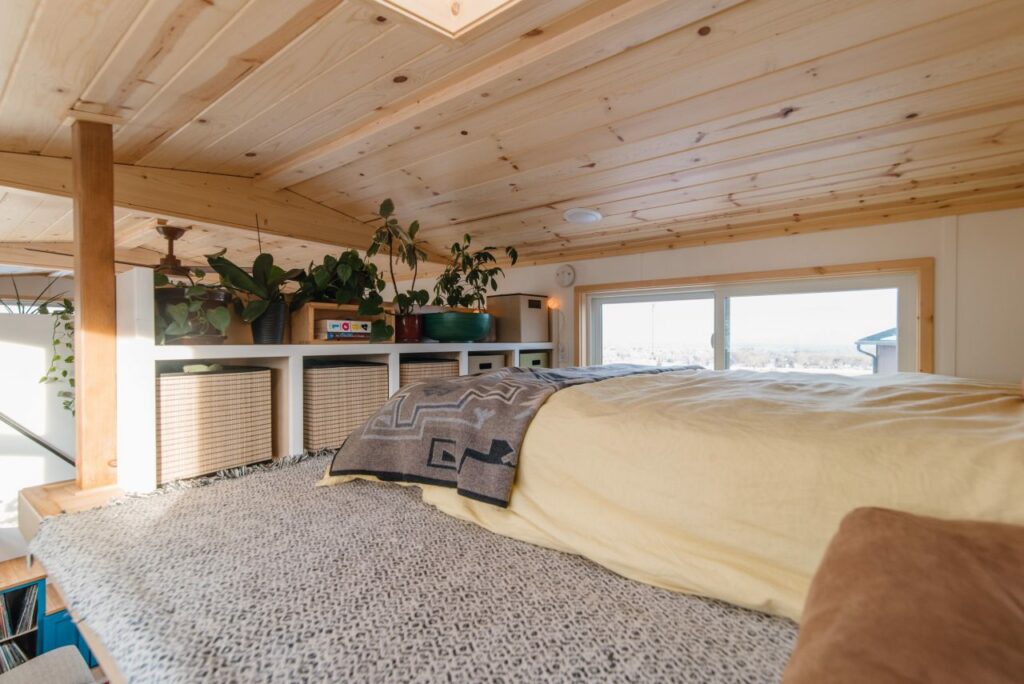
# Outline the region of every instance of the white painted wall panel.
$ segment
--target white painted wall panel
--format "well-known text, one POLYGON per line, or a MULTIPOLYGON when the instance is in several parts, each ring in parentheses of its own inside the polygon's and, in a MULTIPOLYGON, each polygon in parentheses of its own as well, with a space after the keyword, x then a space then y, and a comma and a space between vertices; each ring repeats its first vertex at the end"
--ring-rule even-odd
POLYGON ((959 220, 957 298, 958 321, 956 345, 958 374, 983 379, 1012 381, 1024 377, 1024 209, 962 216, 959 220))

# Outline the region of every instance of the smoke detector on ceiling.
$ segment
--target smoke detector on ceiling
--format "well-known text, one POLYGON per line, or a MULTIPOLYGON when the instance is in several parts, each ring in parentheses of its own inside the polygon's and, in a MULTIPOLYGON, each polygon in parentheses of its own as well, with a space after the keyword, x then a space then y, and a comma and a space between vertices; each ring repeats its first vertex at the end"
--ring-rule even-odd
POLYGON ((571 208, 564 212, 563 216, 566 221, 577 224, 591 224, 596 223, 602 220, 603 216, 600 211, 594 209, 580 208, 571 208))

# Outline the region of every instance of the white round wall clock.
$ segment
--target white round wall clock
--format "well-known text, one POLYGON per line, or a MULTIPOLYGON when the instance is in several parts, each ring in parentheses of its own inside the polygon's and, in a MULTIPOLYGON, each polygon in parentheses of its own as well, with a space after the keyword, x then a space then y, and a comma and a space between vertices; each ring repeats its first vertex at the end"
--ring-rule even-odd
POLYGON ((570 265, 566 264, 559 267, 555 273, 555 278, 558 285, 565 288, 572 286, 575 281, 576 276, 575 269, 570 265))

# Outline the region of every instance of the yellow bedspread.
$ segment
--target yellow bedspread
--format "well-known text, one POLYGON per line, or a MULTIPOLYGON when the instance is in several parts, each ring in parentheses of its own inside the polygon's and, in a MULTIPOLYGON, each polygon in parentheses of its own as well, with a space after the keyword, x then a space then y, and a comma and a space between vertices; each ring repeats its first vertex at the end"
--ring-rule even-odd
POLYGON ((564 389, 548 400, 527 431, 510 508, 503 510, 460 497, 451 490, 424 486, 424 500, 454 516, 470 520, 500 534, 582 555, 627 577, 798 619, 809 583, 828 541, 846 512, 860 506, 879 506, 946 518, 980 519, 1024 524, 1024 402, 1018 388, 929 375, 852 378, 790 374, 699 371, 627 377, 564 389))

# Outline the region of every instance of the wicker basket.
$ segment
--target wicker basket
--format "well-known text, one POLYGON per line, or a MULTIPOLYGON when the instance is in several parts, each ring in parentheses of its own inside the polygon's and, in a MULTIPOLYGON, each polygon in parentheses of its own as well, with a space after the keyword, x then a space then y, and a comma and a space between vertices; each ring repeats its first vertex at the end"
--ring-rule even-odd
POLYGON ((387 401, 389 394, 389 375, 387 364, 338 363, 329 365, 314 365, 304 369, 304 448, 308 451, 340 446, 352 431, 368 419, 387 401))
POLYGON ((227 468, 269 460, 272 456, 272 414, 271 373, 270 369, 234 367, 219 372, 203 373, 164 372, 157 375, 157 481, 161 483, 208 474, 227 468))
POLYGON ((439 359, 417 359, 400 361, 400 387, 421 381, 445 377, 455 377, 459 375, 459 365, 457 360, 439 359))

